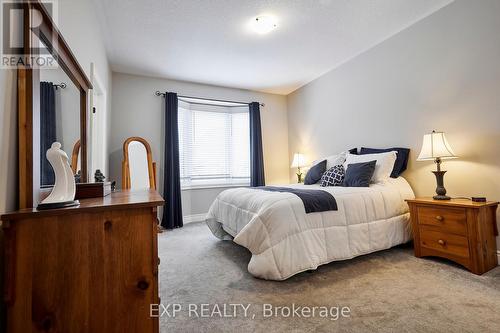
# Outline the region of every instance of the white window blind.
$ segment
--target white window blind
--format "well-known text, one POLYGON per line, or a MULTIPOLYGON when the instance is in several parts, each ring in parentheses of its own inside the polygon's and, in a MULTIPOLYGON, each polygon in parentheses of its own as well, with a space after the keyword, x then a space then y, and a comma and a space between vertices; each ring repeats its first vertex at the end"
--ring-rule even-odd
POLYGON ((180 172, 181 180, 181 187, 191 187, 209 185, 230 185, 234 184, 249 185, 250 181, 250 148, 248 107, 231 107, 211 105, 196 105, 179 101, 179 128, 180 172))

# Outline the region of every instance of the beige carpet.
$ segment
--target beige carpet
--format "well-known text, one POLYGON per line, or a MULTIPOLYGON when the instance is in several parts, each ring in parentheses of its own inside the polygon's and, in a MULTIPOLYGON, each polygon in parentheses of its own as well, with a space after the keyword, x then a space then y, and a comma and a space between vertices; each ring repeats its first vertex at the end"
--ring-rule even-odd
MULTIPOLYGON (((161 316, 161 332, 496 332, 500 332, 500 267, 481 276, 477 276, 447 261, 438 259, 418 259, 412 256, 412 247, 403 246, 341 262, 337 262, 322 266, 315 271, 302 273, 282 282, 267 281, 254 278, 246 270, 251 253, 234 243, 215 239, 203 223, 192 223, 180 229, 163 233, 159 235, 160 271, 160 292, 162 304, 179 304, 180 310, 175 317, 161 316), (283 317, 262 317, 264 304, 290 307, 294 304, 300 306, 350 307, 350 317, 331 320, 317 315, 313 318, 283 317), (215 317, 194 317, 203 315, 202 303, 210 304, 206 307, 209 315, 217 304, 222 308, 223 304, 250 304, 245 318, 242 308, 237 309, 236 318, 221 318, 215 310, 215 317)), ((225 315, 233 315, 232 309, 227 306, 225 315)), ((168 312, 172 315, 171 305, 168 312)))

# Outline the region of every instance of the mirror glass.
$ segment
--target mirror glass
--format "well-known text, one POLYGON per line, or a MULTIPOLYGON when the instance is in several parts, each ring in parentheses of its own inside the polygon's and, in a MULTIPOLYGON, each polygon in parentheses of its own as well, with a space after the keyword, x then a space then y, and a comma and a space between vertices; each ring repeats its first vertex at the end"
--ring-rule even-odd
POLYGON ((149 174, 148 165, 147 152, 146 148, 143 143, 136 141, 131 141, 128 146, 128 151, 130 179, 130 188, 135 190, 140 189, 145 189, 149 188, 149 174))
POLYGON ((40 176, 41 186, 50 186, 54 185, 54 173, 50 164, 46 158, 46 152, 51 146, 53 142, 60 142, 69 159, 73 171, 76 175, 80 169, 79 155, 80 147, 80 92, 60 66, 53 66, 51 67, 45 67, 40 69, 40 165, 40 176))

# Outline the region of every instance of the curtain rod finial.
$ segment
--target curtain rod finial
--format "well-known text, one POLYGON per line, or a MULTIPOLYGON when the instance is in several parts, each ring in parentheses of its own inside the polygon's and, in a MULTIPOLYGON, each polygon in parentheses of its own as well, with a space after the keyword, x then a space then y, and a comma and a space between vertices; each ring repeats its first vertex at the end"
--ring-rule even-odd
POLYGON ((155 94, 157 96, 165 96, 165 93, 161 93, 160 91, 156 91, 155 94))

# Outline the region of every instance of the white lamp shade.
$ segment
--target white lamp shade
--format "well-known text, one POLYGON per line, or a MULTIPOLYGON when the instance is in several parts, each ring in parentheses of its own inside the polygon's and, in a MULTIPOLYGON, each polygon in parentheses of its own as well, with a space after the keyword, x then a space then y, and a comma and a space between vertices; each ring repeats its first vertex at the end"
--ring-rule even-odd
POLYGON ((421 151, 417 159, 417 161, 433 160, 437 158, 446 159, 456 158, 457 157, 454 153, 449 144, 443 132, 436 132, 434 131, 430 134, 425 134, 423 138, 422 146, 421 151))
POLYGON ((306 164, 306 160, 304 155, 299 153, 295 153, 293 159, 291 166, 291 168, 297 168, 304 167, 306 164))

